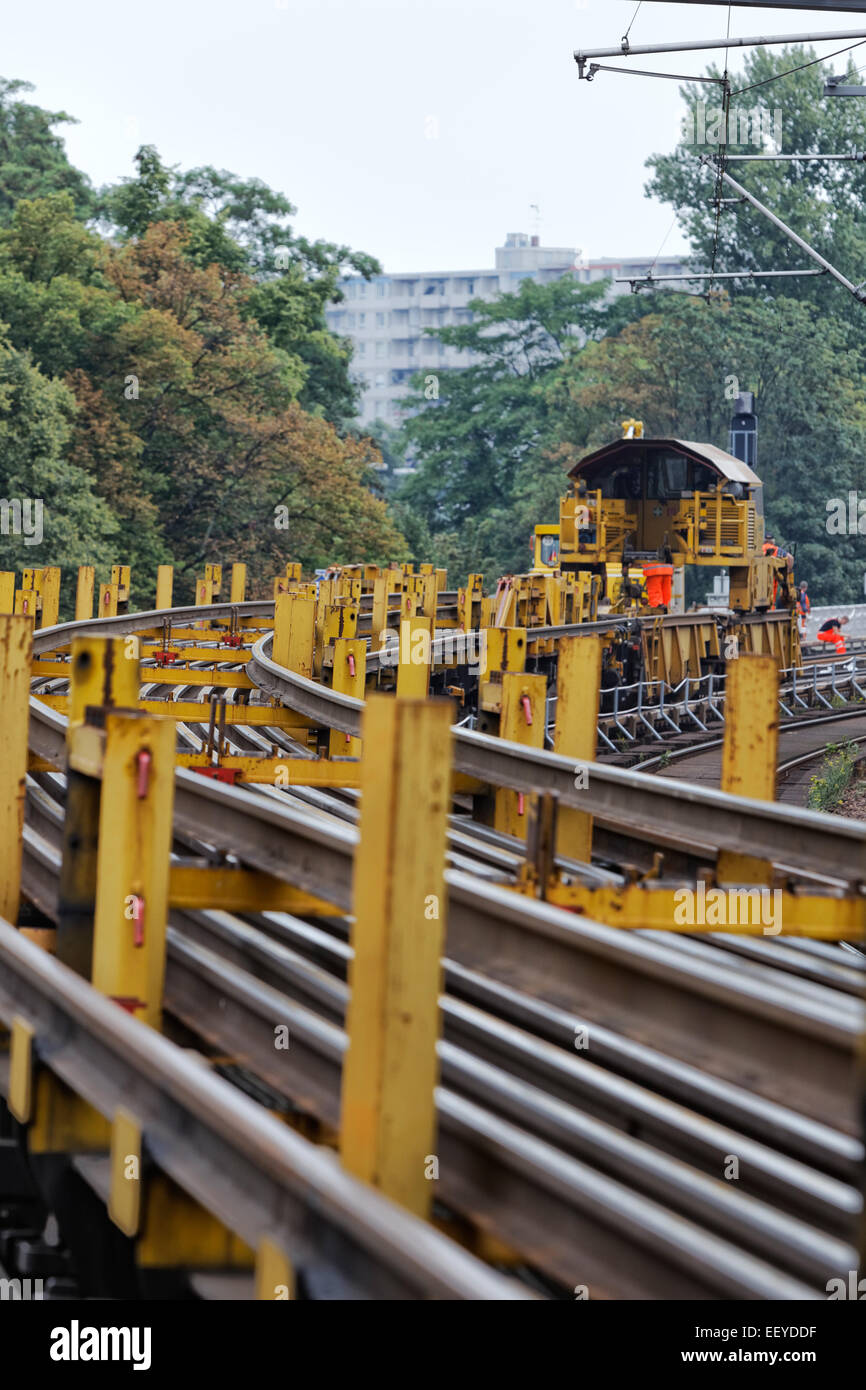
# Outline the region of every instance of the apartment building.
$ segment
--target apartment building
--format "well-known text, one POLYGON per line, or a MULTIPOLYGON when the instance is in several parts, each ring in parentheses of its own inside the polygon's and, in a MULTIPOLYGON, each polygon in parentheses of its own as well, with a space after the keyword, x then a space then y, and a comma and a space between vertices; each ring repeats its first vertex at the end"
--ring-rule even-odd
MULTIPOLYGON (((542 285, 569 273, 586 282, 633 273, 636 266, 651 267, 650 257, 640 261, 582 261, 573 247, 543 247, 538 236, 509 232, 503 245, 495 249, 494 268, 459 271, 383 274, 368 281, 359 276, 344 277, 340 283, 345 301, 326 309, 327 325, 336 333, 351 339, 354 346, 353 375, 362 382, 361 419, 366 425, 378 420, 398 425, 411 376, 420 371, 433 376, 440 370, 469 366, 471 353, 445 345, 427 330, 473 322, 473 314, 468 304, 474 299, 490 300, 501 294, 515 291, 523 279, 531 278, 542 285)), ((628 286, 612 286, 612 292, 627 292, 628 286)), ((657 265, 654 273, 676 273, 657 265)))

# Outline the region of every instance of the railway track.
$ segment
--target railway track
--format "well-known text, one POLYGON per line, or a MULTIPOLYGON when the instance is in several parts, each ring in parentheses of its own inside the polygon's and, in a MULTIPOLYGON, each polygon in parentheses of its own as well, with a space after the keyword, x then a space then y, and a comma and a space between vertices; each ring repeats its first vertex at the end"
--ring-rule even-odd
MULTIPOLYGON (((780 942, 662 940, 652 933, 625 935, 516 896, 509 886, 521 846, 453 815, 450 828, 449 929, 439 1103, 440 1133, 451 1175, 441 1192, 451 1212, 486 1225, 523 1253, 527 1268, 564 1289, 576 1281, 615 1297, 816 1297, 831 1276, 850 1264, 862 1149, 850 1105, 852 1057, 860 1025, 857 996, 859 961, 842 964, 843 950, 773 952, 780 942), (719 1160, 725 1153, 739 1155, 748 1176, 736 1189, 719 1183, 719 1160), (575 1248, 593 1255, 575 1272, 575 1248), (694 1038, 708 1033, 714 1043, 702 1053, 694 1038), (574 1047, 586 1032, 586 1056, 574 1047)), ((326 1126, 336 1124, 345 1009, 352 860, 357 846, 355 795, 224 787, 182 771, 177 774, 176 833, 189 848, 234 855, 334 902, 334 917, 312 921, 277 912, 240 917, 218 912, 172 913, 165 1009, 206 1047, 236 1056, 261 1085, 326 1126), (285 1018, 298 1041, 288 1070, 275 1067, 273 1018, 285 1018)), ((56 895, 63 788, 58 774, 42 774, 29 785, 24 884, 48 915, 56 895)), ((455 742, 458 766, 532 790, 565 789, 565 760, 542 754, 535 769, 527 750, 459 730, 455 742)), ((261 638, 247 670, 295 709, 354 733, 361 713, 356 702, 274 669, 261 638)), ((597 794, 616 826, 638 809, 635 775, 614 770, 597 794)), ((58 753, 65 733, 62 716, 33 704, 34 751, 58 753)), ((693 840, 696 803, 726 833, 720 802, 678 787, 651 806, 685 806, 693 840)), ((851 836, 830 834, 826 816, 806 819, 837 869, 850 854, 851 836)), ((275 728, 231 727, 235 749, 291 742, 275 728)), ((751 820, 769 853, 780 843, 766 813, 751 820)), ((180 725, 180 736, 194 743, 206 735, 204 723, 180 725)), ((829 863, 817 853, 800 867, 829 863)))

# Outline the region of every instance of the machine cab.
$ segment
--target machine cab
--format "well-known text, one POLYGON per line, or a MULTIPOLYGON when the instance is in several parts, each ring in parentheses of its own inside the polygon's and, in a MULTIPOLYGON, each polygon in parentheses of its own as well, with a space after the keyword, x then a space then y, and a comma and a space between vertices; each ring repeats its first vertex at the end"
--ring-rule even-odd
POLYGON ((620 560, 624 552, 636 556, 665 559, 672 564, 740 565, 758 552, 762 541, 760 511, 760 480, 746 464, 715 446, 674 439, 624 438, 589 455, 572 469, 573 493, 562 499, 560 513, 560 563, 569 569, 620 560))

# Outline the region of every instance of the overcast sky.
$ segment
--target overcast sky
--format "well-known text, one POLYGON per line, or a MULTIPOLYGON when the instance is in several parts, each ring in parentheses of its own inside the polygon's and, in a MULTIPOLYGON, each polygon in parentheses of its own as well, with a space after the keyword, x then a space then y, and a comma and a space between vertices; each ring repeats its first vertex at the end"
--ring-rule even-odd
MULTIPOLYGON (((294 226, 303 235, 339 240, 378 256, 388 271, 484 268, 507 231, 539 231, 544 244, 572 246, 593 257, 637 255, 684 249, 670 209, 644 198, 645 158, 676 143, 681 105, 676 82, 601 73, 592 84, 579 82, 573 49, 618 43, 635 12, 636 0, 150 0, 127 5, 111 0, 42 0, 37 4, 4 6, 0 72, 35 83, 34 101, 78 117, 66 136, 70 158, 98 184, 129 175, 138 144, 155 143, 165 161, 187 167, 208 163, 263 180, 287 194, 299 210, 294 226)), ((720 36, 726 32, 727 8, 645 1, 631 31, 632 43, 720 36)), ((855 28, 854 14, 733 9, 730 28, 735 35, 855 28)), ((699 74, 712 53, 632 59, 634 66, 699 74)))

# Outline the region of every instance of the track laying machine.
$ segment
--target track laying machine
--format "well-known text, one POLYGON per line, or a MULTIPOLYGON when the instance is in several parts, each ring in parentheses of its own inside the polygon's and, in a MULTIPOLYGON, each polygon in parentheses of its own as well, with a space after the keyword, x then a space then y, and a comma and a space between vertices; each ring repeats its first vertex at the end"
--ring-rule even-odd
POLYGON ((571 487, 560 503, 559 524, 537 526, 534 535, 534 567, 529 575, 512 580, 514 619, 530 627, 558 622, 549 601, 542 617, 542 589, 551 593, 565 586, 589 597, 578 621, 611 619, 612 635, 606 650, 606 684, 630 684, 642 677, 672 684, 722 668, 734 651, 771 653, 783 669, 800 664, 793 558, 765 540, 761 481, 748 462, 713 445, 670 438, 647 438, 640 421, 623 421, 624 437, 589 454, 570 471, 571 487), (686 566, 728 572, 727 606, 684 608, 686 566))

